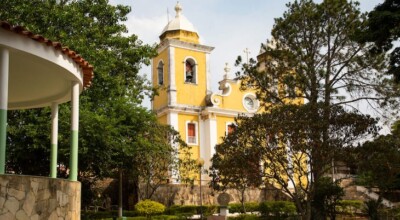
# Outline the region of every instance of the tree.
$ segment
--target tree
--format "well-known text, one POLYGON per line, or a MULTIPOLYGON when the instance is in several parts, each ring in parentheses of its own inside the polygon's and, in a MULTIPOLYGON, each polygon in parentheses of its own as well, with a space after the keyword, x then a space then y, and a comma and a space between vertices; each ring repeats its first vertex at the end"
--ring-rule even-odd
POLYGON ((396 82, 400 82, 400 48, 398 47, 393 48, 393 42, 399 39, 400 35, 400 27, 397 25, 400 21, 400 0, 385 0, 384 2, 376 6, 374 10, 369 13, 368 17, 368 27, 365 32, 361 33, 360 40, 362 42, 374 42, 375 46, 371 52, 374 53, 385 52, 390 51, 390 65, 387 72, 395 77, 396 82))
MULTIPOLYGON (((384 69, 386 64, 385 53, 369 53, 374 45, 358 41, 357 35, 367 29, 366 15, 359 12, 358 3, 344 0, 325 0, 318 4, 310 0, 301 0, 286 4, 288 9, 281 18, 277 18, 272 32, 272 38, 263 48, 263 53, 257 57, 262 63, 251 60, 247 63, 242 63, 240 57, 236 64, 242 68, 238 75, 242 82, 242 89, 252 88, 257 90, 257 97, 261 101, 266 112, 273 112, 254 118, 253 123, 257 124, 264 123, 263 128, 268 128, 269 121, 278 121, 277 130, 287 129, 288 134, 275 132, 275 136, 264 137, 263 142, 270 142, 276 137, 276 144, 285 144, 287 148, 294 150, 292 155, 304 154, 307 159, 298 161, 306 161, 311 176, 307 178, 308 184, 303 190, 306 194, 304 201, 295 201, 305 219, 311 219, 311 201, 314 197, 316 182, 330 171, 333 162, 341 148, 354 145, 372 129, 375 120, 359 111, 353 104, 362 102, 366 102, 376 109, 397 105, 399 90, 392 80, 390 76, 386 75, 384 69), (298 109, 303 114, 287 118, 290 108, 297 109, 293 104, 302 104, 304 99, 306 105, 298 109), (341 132, 343 128, 349 132, 341 132), (274 117, 275 108, 277 112, 274 117), (283 138, 288 140, 278 140, 283 138), (280 109, 284 112, 279 113, 280 109)), ((279 175, 271 175, 268 179, 272 181, 281 181, 279 175)), ((289 173, 283 164, 276 167, 281 169, 283 173, 289 173)), ((264 136, 269 133, 258 131, 258 137, 264 136)), ((248 137, 257 136, 256 132, 248 137)), ((272 163, 278 158, 273 158, 272 163)), ((245 126, 251 126, 250 122, 245 126)), ((281 158, 285 157, 283 152, 281 158)))
POLYGON ((280 189, 293 200, 299 213, 304 216, 311 215, 312 206, 315 210, 318 204, 312 202, 321 197, 321 189, 317 187, 326 185, 317 183, 324 182, 324 174, 330 172, 332 160, 339 160, 345 157, 344 149, 349 146, 356 140, 364 137, 372 132, 376 132, 375 119, 353 112, 348 112, 339 106, 332 107, 329 123, 329 136, 330 148, 313 149, 313 138, 315 130, 323 128, 320 122, 323 118, 322 110, 316 115, 310 115, 310 104, 296 105, 292 104, 274 108, 267 112, 250 117, 241 116, 237 120, 238 126, 234 133, 227 137, 222 144, 218 145, 213 160, 213 168, 218 170, 220 177, 220 184, 226 187, 236 187, 241 184, 250 182, 255 186, 259 186, 263 178, 263 184, 280 189), (323 166, 318 169, 313 167, 312 159, 318 157, 318 165, 323 166), (246 181, 241 182, 242 178, 246 181))
POLYGON ((400 132, 397 121, 394 125, 391 134, 386 135, 382 135, 371 141, 366 142, 359 147, 353 150, 354 151, 358 177, 357 183, 369 188, 373 188, 377 187, 380 191, 379 195, 382 197, 385 193, 389 193, 400 188, 400 165, 398 161, 400 160, 400 140, 398 136, 400 132))
MULTIPOLYGON (((83 182, 83 186, 88 186, 99 178, 116 176, 118 169, 126 175, 132 167, 132 160, 138 157, 138 152, 147 146, 151 146, 148 138, 152 141, 152 150, 147 151, 146 158, 150 158, 155 155, 160 158, 161 145, 165 147, 165 139, 171 139, 167 135, 159 140, 155 137, 149 138, 153 128, 161 127, 156 122, 154 114, 140 105, 145 96, 152 96, 154 91, 150 84, 139 72, 140 66, 150 64, 150 58, 156 54, 155 46, 145 45, 134 35, 128 35, 126 26, 121 22, 126 21, 130 7, 120 5, 114 6, 110 5, 107 0, 63 0, 58 3, 54 0, 45 1, 41 0, 3 0, 0 6, 0 20, 5 20, 14 25, 22 25, 34 33, 42 35, 54 41, 59 41, 81 55, 94 66, 94 77, 92 87, 82 93, 80 99, 79 165, 79 179, 83 182)), ((50 133, 50 108, 19 111, 10 111, 9 115, 8 158, 7 168, 21 174, 48 175, 48 169, 49 159, 50 133), (35 166, 28 162, 35 160, 35 166)), ((69 104, 64 104, 60 106, 59 132, 59 166, 65 168, 59 170, 59 176, 66 176, 69 163, 70 109, 69 104)), ((91 198, 84 196, 83 206, 88 205, 91 198)), ((170 135, 176 137, 172 130, 167 129, 170 135)), ((161 131, 154 135, 163 135, 161 131)), ((139 165, 147 166, 148 162, 139 165)), ((84 188, 83 195, 88 191, 84 188)))
POLYGON ((151 123, 151 130, 141 135, 144 137, 137 139, 140 141, 135 145, 138 146, 134 149, 131 171, 134 178, 138 180, 138 183, 142 185, 138 198, 143 199, 152 199, 153 195, 160 186, 167 183, 171 176, 178 176, 183 179, 187 178, 183 175, 179 175, 178 171, 183 167, 188 173, 190 168, 189 163, 195 164, 195 162, 191 157, 190 148, 180 137, 178 132, 168 125, 162 125, 158 123, 151 123))
POLYGON ((223 138, 223 143, 216 145, 216 152, 211 159, 212 163, 210 175, 213 177, 212 187, 219 191, 224 191, 230 188, 235 189, 239 192, 239 199, 242 205, 242 209, 243 213, 246 213, 245 205, 245 191, 251 187, 258 187, 261 183, 262 172, 260 164, 260 153, 249 149, 252 147, 248 144, 246 136, 242 132, 241 127, 238 127, 234 132, 223 138), (213 172, 211 171, 218 171, 218 173, 213 172), (218 177, 218 181, 214 180, 218 177))

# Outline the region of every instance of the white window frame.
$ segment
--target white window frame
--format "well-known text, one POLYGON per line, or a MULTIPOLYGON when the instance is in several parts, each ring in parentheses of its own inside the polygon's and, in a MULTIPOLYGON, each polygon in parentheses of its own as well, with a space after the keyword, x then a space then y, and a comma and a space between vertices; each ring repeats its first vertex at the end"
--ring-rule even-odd
POLYGON ((184 83, 187 84, 197 85, 198 83, 198 64, 195 58, 191 56, 187 56, 187 58, 186 56, 183 62, 183 71, 184 79, 184 83), (189 59, 193 60, 194 64, 194 72, 195 78, 194 76, 195 81, 194 83, 192 82, 186 82, 186 63, 188 59, 189 59))
POLYGON ((165 79, 164 74, 164 65, 165 65, 163 61, 164 60, 159 60, 157 67, 157 85, 165 85, 164 84, 165 82, 164 77, 165 79), (160 80, 159 67, 161 62, 162 64, 162 83, 160 84, 160 80))
POLYGON ((198 135, 198 131, 199 125, 198 127, 198 122, 194 121, 186 121, 185 125, 186 139, 186 143, 189 145, 198 145, 198 141, 199 137, 198 135), (195 141, 194 143, 190 143, 189 141, 188 130, 188 124, 194 124, 195 126, 195 141))

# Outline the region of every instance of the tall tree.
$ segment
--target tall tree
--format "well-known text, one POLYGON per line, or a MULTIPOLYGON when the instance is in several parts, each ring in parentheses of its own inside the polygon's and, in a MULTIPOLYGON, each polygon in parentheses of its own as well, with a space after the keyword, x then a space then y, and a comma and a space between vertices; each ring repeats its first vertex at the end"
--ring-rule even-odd
MULTIPOLYGON (((134 35, 127 34, 127 28, 123 23, 131 9, 127 6, 118 5, 114 6, 109 4, 107 0, 63 0, 58 3, 54 0, 45 1, 41 0, 4 0, 0 5, 0 20, 7 21, 14 25, 20 25, 37 34, 42 35, 54 41, 59 41, 81 55, 93 65, 95 77, 91 88, 81 93, 80 104, 79 173, 83 186, 90 186, 94 179, 116 175, 116 170, 123 170, 125 174, 129 173, 135 158, 139 158, 137 153, 145 147, 153 147, 147 153, 146 159, 156 155, 160 156, 160 152, 169 151, 161 137, 151 136, 152 130, 158 127, 155 116, 151 112, 140 105, 145 96, 152 96, 154 89, 139 72, 140 66, 150 64, 150 58, 156 54, 154 46, 145 45, 134 35)), ((48 108, 20 111, 11 111, 9 115, 8 162, 8 168, 18 173, 27 174, 44 175, 48 174, 49 159, 50 133, 50 112, 48 108), (29 162, 35 160, 35 167, 29 162)), ((60 106, 59 160, 60 170, 59 176, 67 175, 69 151, 70 109, 68 103, 60 106)), ((160 132, 153 135, 164 135, 166 140, 176 136, 171 129, 167 135, 160 132)), ((148 168, 149 164, 145 163, 140 169, 148 168)), ((88 197, 84 197, 83 205, 87 204, 88 197)))
MULTIPOLYGON (((307 154, 307 164, 310 175, 305 202, 302 213, 305 219, 311 219, 311 203, 315 190, 315 183, 327 173, 340 148, 350 146, 356 143, 360 137, 367 134, 374 121, 352 105, 363 101, 371 104, 374 108, 394 106, 398 105, 398 98, 399 90, 384 70, 386 64, 385 53, 369 53, 374 45, 357 41, 358 34, 367 29, 367 16, 359 11, 358 3, 344 0, 325 0, 320 3, 315 3, 311 0, 300 0, 287 4, 288 9, 281 18, 277 18, 272 32, 272 38, 263 48, 263 53, 257 57, 263 62, 252 60, 247 63, 242 63, 240 57, 236 64, 242 67, 239 77, 242 81, 242 89, 253 88, 257 89, 257 96, 262 102, 267 112, 285 110, 269 120, 278 120, 291 136, 287 137, 283 134, 275 133, 279 143, 292 146, 295 150, 292 155, 296 155, 297 147, 304 146, 306 150, 299 153, 307 154), (300 109, 303 113, 297 117, 285 117, 286 107, 296 103, 301 104, 303 100, 306 104, 304 108, 300 109), (290 139, 297 136, 304 137, 303 141, 294 142, 290 139), (356 129, 358 122, 367 126, 356 129), (345 130, 349 128, 351 132, 343 133, 341 127, 345 130), (289 142, 278 140, 283 138, 289 138, 289 142), (285 123, 292 123, 293 126, 286 127, 285 123), (300 129, 302 123, 308 123, 300 129)), ((264 127, 268 128, 268 120, 254 119, 253 123, 265 123, 264 127)), ((278 174, 270 177, 275 181, 279 179, 278 174)), ((272 139, 263 138, 266 142, 272 139)), ((267 118, 272 114, 264 114, 267 118)))

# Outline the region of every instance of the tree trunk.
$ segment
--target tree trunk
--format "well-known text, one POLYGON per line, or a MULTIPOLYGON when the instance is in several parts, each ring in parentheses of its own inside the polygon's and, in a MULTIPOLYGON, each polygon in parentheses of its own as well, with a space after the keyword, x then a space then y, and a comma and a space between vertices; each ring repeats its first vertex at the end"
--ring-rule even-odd
POLYGON ((121 218, 122 216, 123 203, 123 199, 122 195, 123 196, 122 192, 123 184, 123 173, 121 167, 119 170, 119 195, 118 199, 119 197, 118 206, 118 217, 121 218))

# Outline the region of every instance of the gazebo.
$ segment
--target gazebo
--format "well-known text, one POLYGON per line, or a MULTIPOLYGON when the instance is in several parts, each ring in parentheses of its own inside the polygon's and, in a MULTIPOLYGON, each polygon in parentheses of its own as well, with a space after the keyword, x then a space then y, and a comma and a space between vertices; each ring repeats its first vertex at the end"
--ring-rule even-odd
POLYGON ((79 111, 79 96, 82 91, 90 86, 93 75, 93 67, 78 54, 57 42, 53 42, 40 35, 36 35, 20 26, 13 26, 6 22, 0 20, 0 184, 1 188, 0 195, 0 219, 56 219, 60 217, 66 219, 80 219, 80 184, 77 180, 78 170, 78 133, 79 111), (51 152, 50 177, 40 177, 13 175, 5 175, 7 127, 7 111, 12 110, 38 108, 46 107, 51 105, 51 120, 52 124, 51 139, 51 152), (57 162, 58 110, 58 105, 71 101, 71 127, 70 166, 69 180, 56 178, 57 162))

